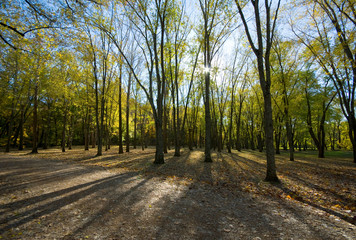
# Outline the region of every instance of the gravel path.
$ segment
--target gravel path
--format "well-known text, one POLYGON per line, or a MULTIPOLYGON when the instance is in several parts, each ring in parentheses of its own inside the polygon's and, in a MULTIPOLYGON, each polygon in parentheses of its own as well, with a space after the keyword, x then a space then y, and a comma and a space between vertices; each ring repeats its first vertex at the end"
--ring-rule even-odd
POLYGON ((100 167, 79 165, 73 163, 37 158, 33 155, 6 154, 0 153, 0 238, 5 239, 257 239, 356 239, 356 226, 319 209, 291 200, 275 199, 255 196, 248 193, 235 192, 226 188, 195 182, 177 181, 173 178, 145 177, 136 172, 125 170, 108 171, 100 167))

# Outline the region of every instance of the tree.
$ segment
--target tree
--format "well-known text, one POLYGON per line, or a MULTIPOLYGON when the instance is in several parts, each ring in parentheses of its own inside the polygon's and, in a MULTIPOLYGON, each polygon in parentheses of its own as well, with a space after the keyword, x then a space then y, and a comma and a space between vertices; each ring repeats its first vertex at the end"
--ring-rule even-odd
MULTIPOLYGON (((233 59, 233 63, 231 71, 230 79, 231 85, 231 102, 230 106, 229 127, 229 133, 228 138, 229 136, 228 143, 228 152, 231 153, 231 151, 233 144, 232 132, 233 122, 233 118, 235 106, 235 96, 236 88, 238 81, 239 78, 244 68, 246 61, 247 63, 247 58, 248 54, 244 55, 241 62, 237 61, 239 50, 236 46, 235 51, 233 59)), ((242 107, 242 104, 243 100, 239 98, 241 107, 242 107)), ((236 128, 238 128, 241 126, 237 126, 241 123, 238 123, 236 128)), ((241 108, 239 112, 241 118, 241 108)), ((244 82, 241 87, 244 88, 244 82)), ((237 131, 239 132, 239 128, 237 131)), ((240 136, 236 136, 237 138, 240 136)), ((239 119, 237 122, 240 121, 239 119)))
POLYGON ((355 14, 354 6, 352 1, 322 0, 311 0, 302 2, 306 10, 302 16, 305 22, 307 20, 310 24, 302 24, 308 29, 303 29, 292 22, 292 30, 298 38, 307 48, 313 56, 324 72, 332 81, 337 92, 338 97, 343 114, 347 120, 349 128, 349 135, 353 148, 354 161, 356 164, 356 119, 354 101, 355 103, 356 73, 356 50, 353 44, 355 41, 355 33, 354 35, 355 22, 354 18, 355 14))
POLYGON ((119 154, 120 154, 124 153, 123 149, 122 132, 123 132, 122 127, 122 73, 123 63, 121 58, 119 58, 119 94, 118 105, 119 103, 119 154))
POLYGON ((172 21, 170 30, 167 34, 167 41, 169 49, 168 54, 168 69, 167 73, 169 77, 172 102, 172 111, 175 151, 174 156, 180 156, 181 140, 181 135, 183 135, 188 103, 189 101, 195 72, 200 51, 200 47, 195 52, 194 45, 192 47, 191 54, 196 56, 193 65, 192 74, 190 79, 188 92, 186 96, 184 116, 182 121, 180 113, 180 96, 179 91, 184 75, 182 72, 182 62, 187 51, 188 44, 187 41, 188 36, 192 28, 190 23, 186 19, 187 17, 185 11, 185 1, 180 5, 173 1, 174 5, 177 5, 171 19, 172 21))
POLYGON ((241 151, 242 146, 241 141, 241 120, 242 114, 243 104, 246 98, 246 94, 245 90, 247 85, 247 72, 246 72, 243 79, 240 87, 238 90, 238 104, 238 111, 235 112, 236 128, 236 149, 239 151, 241 151))
POLYGON ((265 181, 279 182, 276 172, 273 139, 273 128, 272 107, 270 87, 271 85, 271 76, 270 55, 279 8, 281 0, 278 0, 274 16, 271 16, 272 1, 265 1, 266 20, 264 28, 262 25, 260 11, 260 7, 259 0, 251 0, 254 12, 257 36, 257 48, 253 39, 240 2, 235 0, 239 13, 241 17, 248 40, 253 51, 256 56, 257 60, 258 69, 260 84, 263 93, 264 103, 264 118, 266 142, 267 171, 265 181), (265 37, 263 37, 263 29, 265 29, 265 37))
MULTIPOLYGON (((129 152, 130 138, 129 129, 130 109, 131 86, 132 82, 132 72, 129 67, 128 70, 127 90, 126 108, 126 132, 125 136, 126 148, 126 152, 129 152)), ((135 54, 137 51, 137 46, 134 45, 134 41, 131 46, 128 47, 132 47, 127 51, 131 54, 129 57, 130 64, 137 72, 138 64, 138 60, 137 62, 135 58, 135 54)), ((135 121, 135 130, 136 128, 136 119, 135 121)), ((137 110, 135 108, 135 115, 137 110)))
MULTIPOLYGON (((159 0, 153 2, 145 0, 138 1, 126 1, 123 7, 129 23, 130 29, 133 33, 126 36, 131 36, 131 40, 135 41, 141 51, 147 69, 148 81, 147 85, 142 82, 131 63, 127 53, 121 43, 122 39, 118 40, 116 35, 111 29, 102 24, 96 24, 97 27, 104 31, 110 37, 132 73, 133 76, 144 92, 151 106, 155 122, 156 138, 156 151, 154 164, 164 164, 164 150, 163 127, 163 102, 166 90, 165 55, 165 48, 167 23, 169 16, 169 9, 173 6, 169 5, 169 1, 159 0), (153 90, 155 87, 155 93, 153 90)), ((122 26, 122 19, 116 19, 118 26, 122 26)))
POLYGON ((316 81, 315 78, 313 80, 313 75, 308 72, 304 74, 305 82, 305 97, 307 104, 307 118, 308 130, 318 150, 318 158, 325 158, 325 153, 324 155, 326 145, 325 142, 325 128, 326 114, 328 110, 336 95, 337 94, 333 90, 329 85, 329 81, 326 79, 325 84, 322 88, 316 81), (316 102, 319 103, 318 110, 317 133, 315 133, 313 126, 312 102, 316 102), (313 101, 312 98, 319 100, 313 101))
POLYGON ((89 26, 87 24, 86 28, 86 32, 88 36, 91 58, 92 69, 95 82, 95 107, 96 125, 98 140, 97 156, 101 156, 102 154, 103 141, 104 131, 105 107, 107 86, 113 77, 110 73, 110 63, 111 39, 107 37, 104 32, 99 32, 99 37, 98 42, 94 42, 95 39, 89 26))
POLYGON ((214 57, 221 47, 229 34, 231 33, 230 26, 233 17, 227 12, 226 3, 225 1, 217 0, 199 0, 199 4, 203 19, 202 26, 201 39, 203 50, 205 92, 204 96, 205 116, 205 162, 212 162, 211 153, 211 124, 210 101, 210 90, 211 72, 212 62, 214 57))
POLYGON ((276 37, 272 45, 274 55, 276 63, 276 67, 272 69, 275 74, 275 81, 279 83, 279 86, 282 97, 282 106, 283 117, 285 122, 286 132, 289 148, 290 161, 294 161, 294 142, 292 126, 291 105, 290 100, 294 97, 293 94, 296 89, 297 82, 299 79, 292 75, 296 72, 297 63, 298 51, 294 42, 288 41, 284 41, 281 39, 276 37))

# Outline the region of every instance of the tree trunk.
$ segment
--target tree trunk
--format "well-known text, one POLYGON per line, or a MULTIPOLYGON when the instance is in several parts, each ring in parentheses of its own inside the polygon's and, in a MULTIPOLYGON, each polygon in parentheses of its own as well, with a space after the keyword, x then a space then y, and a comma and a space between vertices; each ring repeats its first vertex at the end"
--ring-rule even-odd
POLYGON ((355 128, 356 126, 355 119, 353 116, 353 119, 348 119, 349 129, 349 135, 353 148, 353 155, 354 159, 353 162, 356 163, 356 138, 355 134, 356 132, 355 128))
POLYGON ((287 138, 289 146, 289 149, 290 161, 294 161, 294 144, 293 135, 292 131, 291 126, 289 115, 287 112, 285 116, 287 120, 286 121, 287 138))
POLYGON ((34 98, 34 102, 33 119, 33 127, 32 125, 33 131, 32 149, 32 152, 30 153, 38 153, 38 142, 37 144, 38 138, 38 131, 37 126, 38 122, 37 118, 38 100, 38 87, 37 78, 35 83, 34 98))
POLYGON ((274 153, 273 136, 273 130, 272 105, 271 100, 270 89, 265 88, 267 89, 264 92, 265 105, 264 103, 265 110, 265 126, 266 140, 265 138, 266 144, 267 168, 266 176, 265 180, 268 181, 272 181, 277 182, 279 181, 276 173, 276 169, 274 153))
POLYGON ((20 131, 20 125, 18 125, 15 132, 14 136, 12 140, 12 147, 14 147, 14 149, 17 145, 17 143, 20 131))
POLYGON ((70 150, 72 149, 73 135, 73 129, 74 119, 73 114, 71 114, 70 121, 69 129, 68 140, 68 149, 70 150))
POLYGON ((236 117, 236 149, 239 151, 241 151, 241 147, 240 132, 241 120, 242 108, 243 100, 242 102, 242 98, 240 95, 240 100, 239 109, 238 113, 236 117))
POLYGON ((134 118, 134 135, 133 144, 133 148, 136 149, 137 141, 137 103, 138 105, 137 100, 137 93, 136 91, 135 103, 134 118))
POLYGON ((232 145, 232 131, 233 117, 234 101, 234 86, 233 84, 232 91, 231 104, 230 109, 229 126, 229 137, 227 149, 228 149, 228 153, 231 153, 232 145))
POLYGON ((106 77, 103 77, 103 82, 101 94, 101 100, 100 119, 100 127, 98 133, 98 151, 97 156, 101 156, 102 154, 102 150, 104 143, 104 138, 105 128, 104 124, 105 110, 105 85, 106 77), (100 147, 100 151, 99 149, 100 147))
POLYGON ((129 147, 130 143, 129 128, 129 126, 130 106, 129 107, 130 101, 129 103, 130 98, 131 80, 132 73, 131 72, 129 73, 128 86, 127 98, 126 107, 126 134, 125 138, 126 144, 126 152, 128 152, 130 151, 129 147))
POLYGON ((50 103, 47 103, 47 109, 48 113, 47 114, 47 118, 46 129, 44 137, 44 142, 43 149, 48 149, 49 142, 50 126, 51 120, 50 122, 51 118, 50 107, 50 103))
POLYGON ((188 147, 191 152, 193 150, 192 135, 192 131, 193 131, 191 126, 189 126, 188 133, 188 147))
POLYGON ((278 130, 275 135, 275 140, 276 150, 276 154, 280 154, 280 149, 281 133, 281 126, 278 126, 278 130))
POLYGON ((95 107, 96 125, 96 126, 97 146, 97 152, 96 156, 102 156, 102 132, 101 134, 102 129, 100 127, 100 121, 99 106, 99 102, 98 83, 98 79, 96 79, 95 86, 95 99, 96 103, 95 107))
MULTIPOLYGON (((90 137, 92 148, 95 148, 96 146, 96 135, 97 135, 96 133, 95 126, 92 126, 91 129, 91 134, 90 132, 91 137, 90 137)), ((91 119, 92 119, 91 115, 90 118, 91 119)), ((91 120, 90 121, 91 123, 91 120)))
POLYGON ((205 153, 205 162, 212 162, 211 153, 211 126, 210 107, 210 74, 209 72, 205 74, 205 153))
POLYGON ((85 143, 85 151, 88 151, 89 149, 90 132, 90 123, 89 110, 87 106, 85 120, 84 133, 85 137, 84 135, 85 143))
MULTIPOLYGON (((62 137, 61 144, 62 152, 65 152, 66 134, 66 130, 67 114, 67 108, 68 107, 64 106, 63 124, 62 133, 62 137)), ((65 99, 64 101, 64 105, 66 105, 65 99)))
POLYGON ((118 98, 119 104, 119 154, 120 154, 124 153, 123 149, 122 132, 122 65, 120 65, 119 82, 119 100, 118 98))
POLYGON ((144 126, 145 118, 143 118, 143 120, 141 124, 141 139, 142 151, 144 151, 145 140, 145 136, 143 135, 145 135, 145 131, 144 126))
POLYGON ((222 119, 223 117, 221 113, 220 118, 219 128, 218 139, 218 152, 221 152, 223 148, 223 119, 222 119))
POLYGON ((166 98, 167 97, 165 94, 164 98, 163 109, 163 139, 164 149, 164 153, 168 153, 168 149, 167 136, 168 138, 167 133, 167 126, 168 122, 167 115, 166 98))
POLYGON ((262 134, 262 133, 260 130, 257 137, 258 141, 258 148, 259 152, 262 152, 263 150, 262 134))
POLYGON ((280 4, 280 0, 278 1, 276 13, 274 17, 272 27, 271 22, 270 10, 272 2, 265 1, 266 15, 265 29, 266 31, 265 36, 263 36, 260 16, 259 1, 257 0, 252 2, 254 8, 257 39, 258 47, 256 48, 250 33, 249 27, 242 11, 242 9, 238 1, 235 1, 240 15, 251 47, 256 56, 260 83, 264 99, 264 116, 266 151, 267 164, 266 181, 279 182, 276 171, 273 138, 273 122, 272 105, 270 89, 271 83, 271 77, 270 54, 273 38, 273 34, 280 4), (265 50, 263 45, 265 40, 265 50))
MULTIPOLYGON (((250 142, 251 150, 255 150, 255 143, 254 128, 254 115, 251 111, 251 118, 250 117, 251 123, 251 133, 250 131, 251 135, 250 142)), ((250 110, 252 111, 254 110, 250 110)))
POLYGON ((25 106, 23 105, 21 105, 20 122, 19 126, 20 130, 20 138, 19 143, 18 150, 23 150, 24 138, 24 115, 25 109, 24 111, 25 106))
POLYGON ((264 112, 265 134, 266 138, 265 140, 266 144, 266 148, 267 168, 265 181, 279 182, 276 172, 275 158, 274 154, 275 152, 274 148, 273 127, 273 120, 272 105, 270 89, 271 79, 270 71, 269 58, 265 58, 265 62, 266 76, 264 70, 264 58, 261 52, 260 54, 257 54, 258 66, 259 75, 260 79, 260 84, 262 89, 264 100, 264 112))
POLYGON ((12 134, 13 130, 14 114, 14 106, 15 106, 14 102, 12 102, 11 111, 11 115, 10 120, 8 126, 8 135, 6 147, 5 152, 10 152, 10 147, 12 134))
POLYGON ((161 119, 157 119, 155 120, 156 130, 156 150, 154 164, 163 164, 164 162, 164 141, 163 136, 162 121, 161 119))
MULTIPOLYGON (((173 103, 173 116, 174 120, 173 122, 174 126, 175 146, 175 151, 174 156, 178 157, 181 156, 181 151, 180 153, 181 147, 181 136, 184 129, 181 129, 180 123, 179 108, 179 101, 178 92, 176 89, 176 108, 173 103)), ((174 102, 174 99, 173 100, 174 102)))

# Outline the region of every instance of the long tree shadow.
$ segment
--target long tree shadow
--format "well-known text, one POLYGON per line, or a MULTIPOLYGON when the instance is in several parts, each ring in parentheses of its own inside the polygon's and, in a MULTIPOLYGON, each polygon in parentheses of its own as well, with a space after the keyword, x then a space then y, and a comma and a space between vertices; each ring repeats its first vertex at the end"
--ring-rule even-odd
POLYGON ((332 196, 338 201, 343 201, 343 204, 352 204, 355 208, 356 206, 356 201, 350 197, 349 197, 342 195, 335 190, 329 188, 329 189, 322 187, 318 185, 305 180, 299 177, 295 176, 289 176, 289 178, 293 179, 298 182, 303 184, 304 185, 309 187, 314 190, 320 191, 328 195, 329 197, 330 195, 332 196))
MULTIPOLYGON (((76 239, 90 234, 92 236, 93 232, 102 238, 117 239, 128 238, 149 239, 151 238, 166 239, 171 235, 170 239, 176 239, 189 238, 196 236, 200 239, 212 239, 212 235, 209 235, 208 232, 219 238, 219 232, 216 225, 210 225, 209 222, 217 222, 215 217, 208 208, 204 211, 209 219, 205 218, 195 204, 196 200, 190 199, 185 193, 191 189, 188 185, 184 187, 173 184, 161 179, 159 182, 155 181, 151 182, 143 182, 133 187, 128 191, 120 193, 111 198, 110 193, 106 196, 112 200, 106 202, 105 205, 93 214, 85 222, 65 236, 64 239, 76 239), (105 232, 98 229, 104 221, 105 223, 105 232), (191 231, 187 231, 187 226, 199 235, 193 235, 191 231), (125 235, 125 231, 132 229, 129 236, 125 235), (178 236, 175 231, 179 229, 182 230, 178 236), (157 205, 151 209, 151 205, 145 208, 148 204, 157 205), (155 204, 150 202, 157 197, 155 204), (137 204, 139 201, 144 203, 137 204), (144 219, 141 223, 140 219, 144 219)), ((204 176, 206 181, 211 181, 211 163, 200 163, 204 165, 204 176)), ((212 204, 213 201, 204 200, 206 204, 212 204)), ((207 200, 210 197, 206 196, 207 200)))
POLYGON ((60 172, 56 172, 56 171, 49 173, 46 174, 39 172, 31 174, 31 176, 28 180, 28 175, 26 179, 27 180, 23 180, 18 183, 12 181, 0 185, 0 189, 1 195, 7 195, 15 192, 21 190, 26 190, 32 186, 32 185, 41 184, 49 184, 55 182, 56 182, 60 179, 63 180, 67 179, 71 179, 71 178, 90 173, 90 171, 83 172, 83 170, 68 170, 70 171, 60 172), (37 177, 40 176, 42 177, 37 177))
MULTIPOLYGON (((322 192, 328 199, 331 198, 338 202, 343 200, 343 204, 353 208, 356 203, 354 199, 340 194, 337 192, 312 183, 299 177, 293 172, 297 169, 304 169, 300 174, 308 174, 304 177, 307 177, 311 170, 313 173, 313 168, 317 168, 318 164, 301 161, 302 162, 290 162, 288 160, 281 170, 285 175, 284 176, 299 186, 305 186, 322 192)), ((230 180, 237 182, 237 186, 241 188, 245 182, 242 181, 238 182, 238 177, 232 177, 231 175, 235 176, 238 174, 244 174, 249 181, 259 182, 258 176, 262 176, 263 172, 262 164, 253 160, 232 154, 223 153, 221 155, 222 163, 225 167, 226 171, 230 171, 230 180), (233 161, 229 161, 230 157, 233 161)), ((301 195, 282 184, 274 184, 268 187, 272 189, 275 187, 283 192, 287 196, 292 196, 296 200, 300 202, 311 206, 345 220, 355 225, 356 219, 334 210, 320 205, 317 201, 311 201, 302 197, 301 195)), ((323 172, 324 176, 328 174, 328 170, 333 169, 330 167, 324 167, 325 172, 323 172)), ((334 172, 332 175, 332 179, 336 179, 334 172)), ((287 159, 283 158, 278 161, 285 161, 287 159)), ((350 180, 351 183, 354 182, 350 180)))
MULTIPOLYGON (((64 172, 59 169, 37 171, 39 181, 32 175, 24 174, 19 177, 41 187, 51 172, 59 177, 59 182, 53 187, 59 190, 0 205, 0 235, 14 228, 22 227, 27 230, 32 231, 31 227, 35 226, 34 220, 57 221, 66 226, 66 231, 54 232, 49 228, 40 229, 51 233, 52 237, 45 234, 43 238, 51 238, 78 239, 82 238, 119 239, 135 238, 142 239, 156 238, 161 239, 219 239, 223 238, 232 239, 239 237, 243 239, 251 239, 257 226, 260 235, 272 239, 277 239, 283 231, 277 226, 284 218, 271 219, 263 201, 253 200, 247 194, 236 191, 231 193, 228 188, 221 188, 212 184, 221 177, 220 172, 229 171, 229 176, 244 172, 246 177, 256 182, 258 176, 263 173, 265 165, 259 162, 239 156, 224 154, 214 154, 214 163, 204 163, 201 151, 186 152, 179 158, 168 155, 165 165, 152 165, 152 153, 135 159, 141 162, 136 166, 133 159, 127 166, 131 168, 138 166, 144 166, 144 172, 153 174, 148 174, 143 177, 135 171, 128 172, 121 174, 104 174, 104 177, 79 184, 75 183, 68 187, 61 190, 61 181, 75 176, 80 177, 81 171, 85 173, 96 172, 94 169, 74 166, 79 169, 68 170, 69 174, 61 177, 64 172), (198 182, 193 181, 186 186, 170 182, 167 175, 174 175, 184 178, 194 177, 198 182), (73 211, 83 211, 83 216, 77 216, 73 211), (46 173, 46 177, 41 177, 41 172, 46 173)), ((298 224, 303 223, 303 215, 291 208, 288 213, 299 220, 298 224)), ((105 161, 109 161, 113 168, 121 165, 114 165, 117 156, 104 156, 105 161)), ((316 238, 324 238, 314 228, 307 226, 316 238)), ((288 188, 281 184, 276 186, 283 191, 291 193, 288 188)), ((100 161, 104 159, 89 159, 89 161, 100 161)), ((44 159, 37 164, 45 163, 44 159)), ((13 170, 21 170, 14 167, 13 170)))
POLYGON ((281 183, 277 184, 275 184, 276 187, 283 191, 286 195, 290 195, 293 196, 293 199, 301 203, 306 204, 322 211, 340 218, 354 225, 356 225, 356 217, 352 218, 336 211, 332 210, 332 209, 321 206, 315 203, 303 198, 300 196, 294 191, 290 189, 281 183))
POLYGON ((93 169, 84 168, 79 166, 72 166, 68 167, 68 165, 62 162, 58 161, 46 161, 42 160, 15 158, 5 159, 1 158, 0 167, 2 170, 0 177, 1 182, 0 185, 0 195, 8 195, 20 190, 26 190, 32 186, 40 184, 50 184, 60 180, 73 179, 71 178, 91 173, 93 169))
MULTIPOLYGON (((247 195, 241 193, 237 195, 215 186, 195 184, 181 194, 179 198, 172 202, 168 198, 163 202, 171 207, 162 207, 162 211, 156 214, 162 217, 162 221, 159 222, 159 226, 155 236, 156 239, 252 239, 255 231, 258 229, 258 236, 266 236, 266 239, 276 239, 280 237, 280 233, 284 230, 278 227, 279 220, 270 218, 266 209, 266 205, 258 200, 253 200, 247 195), (174 233, 179 232, 179 237, 174 233), (262 215, 261 212, 267 213, 262 215)), ((315 238, 320 238, 319 230, 309 227, 310 231, 315 238)), ((294 216, 294 212, 290 211, 291 217, 294 216)), ((305 219, 299 219, 301 223, 305 219)), ((280 220, 283 217, 279 216, 280 220)))
MULTIPOLYGON (((126 200, 125 204, 127 208, 133 205, 138 201, 139 201, 153 190, 147 190, 145 184, 146 186, 151 178, 144 178, 126 191, 118 193, 114 191, 106 191, 105 196, 106 199, 110 199, 105 203, 106 204, 93 214, 91 214, 87 220, 82 224, 75 229, 70 233, 66 235, 63 239, 72 239, 76 238, 85 232, 87 228, 91 227, 97 223, 95 222, 101 222, 100 220, 105 217, 108 213, 111 213, 114 209, 120 205, 124 205, 124 201, 126 200)), ((121 188, 128 182, 121 182, 116 188, 121 188)), ((112 185, 112 182, 107 182, 106 184, 112 185)), ((102 188, 99 190, 103 190, 102 188)))
POLYGON ((221 155, 224 156, 223 161, 227 169, 232 169, 236 168, 241 169, 240 173, 244 174, 247 178, 253 179, 258 182, 262 179, 265 172, 264 167, 265 169, 265 164, 260 163, 248 158, 240 156, 239 154, 231 153, 232 154, 224 153, 221 155), (232 161, 227 161, 230 157, 232 161))
POLYGON ((132 173, 128 174, 128 173, 120 175, 112 176, 102 179, 96 180, 94 181, 81 184, 71 187, 56 191, 37 196, 32 197, 1 205, 0 209, 8 209, 8 211, 10 211, 16 209, 20 207, 24 207, 38 203, 44 201, 58 197, 74 191, 94 185, 99 184, 106 181, 118 179, 122 178, 126 175, 132 175, 132 173))
POLYGON ((1 234, 10 229, 17 227, 40 217, 51 213, 65 206, 78 201, 81 199, 89 196, 104 188, 115 185, 120 180, 120 184, 124 184, 137 175, 130 173, 123 174, 112 176, 106 178, 83 184, 82 184, 65 189, 23 200, 1 206, 2 209, 9 209, 6 211, 1 213, 3 217, 0 221, 0 225, 4 225, 0 229, 0 234, 1 234), (22 210, 22 212, 17 214, 7 215, 15 210, 22 210), (38 202, 42 202, 47 200, 51 201, 38 206, 38 202), (23 210, 32 205, 35 206, 27 210, 23 210))

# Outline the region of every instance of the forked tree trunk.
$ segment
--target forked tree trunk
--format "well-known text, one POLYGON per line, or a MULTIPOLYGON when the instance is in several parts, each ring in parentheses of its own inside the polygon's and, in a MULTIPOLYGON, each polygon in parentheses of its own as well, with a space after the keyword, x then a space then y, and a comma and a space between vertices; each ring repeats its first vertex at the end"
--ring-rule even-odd
POLYGON ((264 101, 264 121, 266 149, 267 167, 266 176, 265 180, 272 182, 279 182, 276 171, 273 132, 273 122, 272 105, 270 88, 271 86, 271 79, 270 52, 272 44, 275 25, 281 0, 278 0, 275 16, 270 17, 272 1, 265 1, 266 18, 265 27, 266 32, 263 36, 260 14, 260 5, 258 0, 255 1, 251 1, 253 5, 256 25, 257 47, 256 47, 250 34, 249 25, 248 25, 241 7, 238 1, 236 1, 237 7, 243 23, 248 40, 252 49, 256 56, 260 85, 263 93, 264 101), (265 40, 265 47, 263 46, 265 40))

